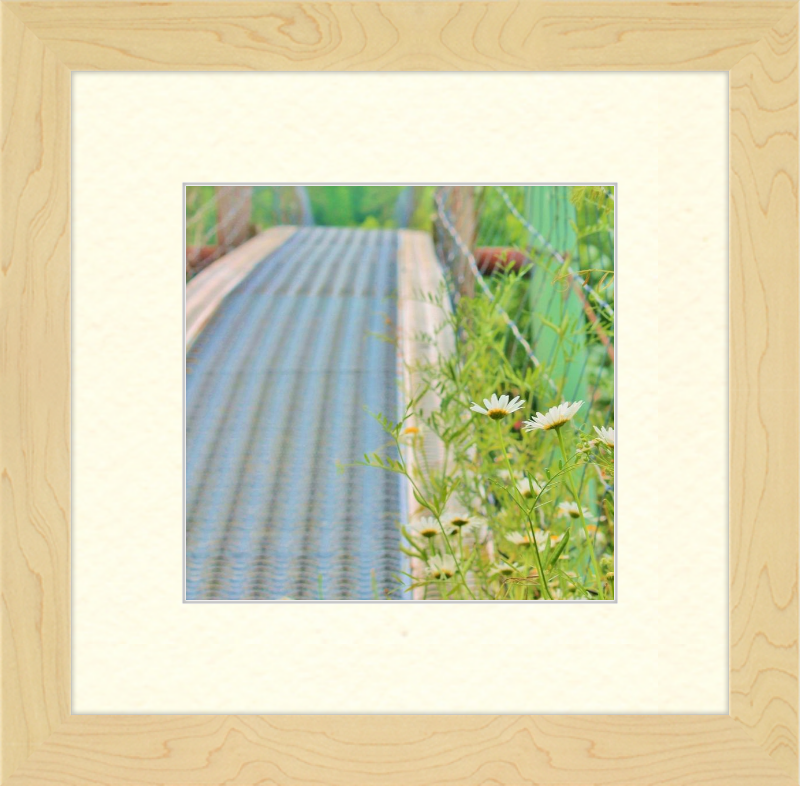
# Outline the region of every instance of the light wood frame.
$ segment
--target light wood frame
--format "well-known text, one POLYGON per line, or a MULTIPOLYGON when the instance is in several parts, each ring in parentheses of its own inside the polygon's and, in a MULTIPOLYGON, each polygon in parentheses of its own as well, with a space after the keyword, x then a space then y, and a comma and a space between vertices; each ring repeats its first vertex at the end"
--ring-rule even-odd
POLYGON ((798 67, 797 2, 526 2, 449 3, 2 2, 2 379, 2 784, 22 784, 357 784, 611 783, 797 784, 798 758, 798 410, 798 67), (70 710, 70 79, 71 70, 725 70, 730 76, 730 712, 729 716, 72 716, 70 710))

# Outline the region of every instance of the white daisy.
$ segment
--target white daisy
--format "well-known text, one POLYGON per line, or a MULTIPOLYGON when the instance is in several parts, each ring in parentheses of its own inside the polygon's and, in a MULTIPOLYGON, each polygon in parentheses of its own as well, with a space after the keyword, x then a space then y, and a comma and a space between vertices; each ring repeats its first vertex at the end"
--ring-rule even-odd
POLYGON ((526 478, 516 484, 516 488, 523 498, 532 498, 542 494, 542 487, 534 480, 526 478))
POLYGON ((544 430, 557 429, 572 418, 577 412, 583 404, 582 400, 573 403, 565 402, 552 408, 545 414, 538 412, 535 417, 528 421, 524 421, 524 430, 529 432, 539 429, 544 430))
POLYGON ((428 569, 433 578, 450 578, 456 573, 456 566, 455 561, 452 556, 448 555, 434 555, 427 563, 428 569))
POLYGON ((432 538, 440 533, 440 529, 438 523, 434 517, 423 517, 412 527, 413 534, 427 538, 432 538))
POLYGON ((506 534, 506 539, 515 545, 520 546, 531 546, 531 539, 529 535, 523 533, 515 532, 510 533, 506 534))
POLYGON ((595 426, 594 428, 600 440, 609 448, 614 449, 615 445, 615 433, 614 428, 598 427, 595 426))
POLYGON ((499 420, 516 411, 521 410, 525 403, 518 395, 509 401, 509 395, 503 395, 498 398, 496 394, 492 394, 491 399, 484 399, 484 403, 485 409, 474 403, 474 401, 470 409, 475 412, 486 415, 493 420, 499 420))
MULTIPOLYGON (((593 524, 586 524, 586 532, 591 540, 593 540, 598 548, 601 549, 606 545, 606 538, 603 532, 598 529, 597 525, 593 524)), ((585 538, 585 535, 582 530, 579 534, 580 538, 585 538)))
POLYGON ((515 564, 500 563, 496 563, 494 566, 494 571, 503 576, 507 576, 511 575, 516 572, 521 572, 523 569, 519 566, 515 564))
POLYGON ((537 480, 531 479, 530 484, 528 478, 524 473, 516 472, 512 475, 507 469, 499 469, 497 472, 498 477, 503 483, 508 485, 512 484, 523 497, 528 498, 535 497, 540 494, 542 490, 542 486, 537 480))
POLYGON ((582 512, 585 519, 590 517, 591 515, 590 511, 586 508, 579 509, 578 505, 574 502, 564 501, 557 506, 558 514, 560 516, 568 516, 575 519, 579 518, 582 512))
POLYGON ((454 506, 445 512, 442 518, 442 523, 459 529, 469 527, 475 523, 475 517, 463 508, 459 506, 454 506))
POLYGON ((541 530, 537 530, 535 534, 537 543, 540 548, 545 548, 549 541, 551 548, 555 548, 562 539, 564 534, 559 535, 541 530))

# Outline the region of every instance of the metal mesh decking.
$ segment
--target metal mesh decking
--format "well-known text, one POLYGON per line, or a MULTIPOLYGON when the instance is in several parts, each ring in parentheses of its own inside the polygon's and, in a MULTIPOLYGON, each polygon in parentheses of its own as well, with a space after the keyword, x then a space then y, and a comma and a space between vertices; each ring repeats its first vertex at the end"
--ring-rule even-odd
POLYGON ((386 444, 385 434, 366 410, 393 415, 397 410, 397 360, 394 346, 369 334, 387 332, 396 325, 397 236, 395 232, 324 228, 301 229, 260 264, 224 301, 187 356, 186 409, 186 595, 188 599, 370 599, 398 589, 394 578, 400 566, 398 515, 400 504, 398 476, 362 468, 337 469, 336 462, 350 463, 386 444))

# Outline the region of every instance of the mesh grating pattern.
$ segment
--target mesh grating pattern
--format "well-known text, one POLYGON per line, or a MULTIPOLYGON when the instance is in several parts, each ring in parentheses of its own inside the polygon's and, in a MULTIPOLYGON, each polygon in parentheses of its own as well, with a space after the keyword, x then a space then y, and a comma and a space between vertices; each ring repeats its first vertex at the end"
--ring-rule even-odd
POLYGON ((398 520, 401 487, 397 476, 355 468, 338 471, 336 462, 349 463, 385 446, 386 437, 369 412, 395 413, 397 404, 397 360, 394 346, 371 335, 396 324, 397 242, 396 232, 325 228, 301 229, 258 266, 224 301, 187 356, 186 424, 186 581, 187 599, 369 599, 396 591, 400 562, 398 520))

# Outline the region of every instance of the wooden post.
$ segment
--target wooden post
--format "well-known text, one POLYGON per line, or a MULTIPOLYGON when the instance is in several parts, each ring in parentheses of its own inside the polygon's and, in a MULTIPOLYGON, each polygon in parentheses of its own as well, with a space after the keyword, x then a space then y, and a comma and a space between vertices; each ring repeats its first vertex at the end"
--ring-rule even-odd
POLYGON ((250 222, 252 202, 252 186, 220 186, 216 188, 217 204, 217 239, 220 252, 225 253, 243 243, 250 237, 250 222))
MULTIPOLYGON (((471 250, 474 249, 476 226, 474 186, 458 186, 451 189, 450 206, 455 228, 459 235, 471 250)), ((455 283, 461 296, 473 297, 475 289, 475 281, 473 273, 466 256, 457 247, 454 271, 456 278, 455 283)))

